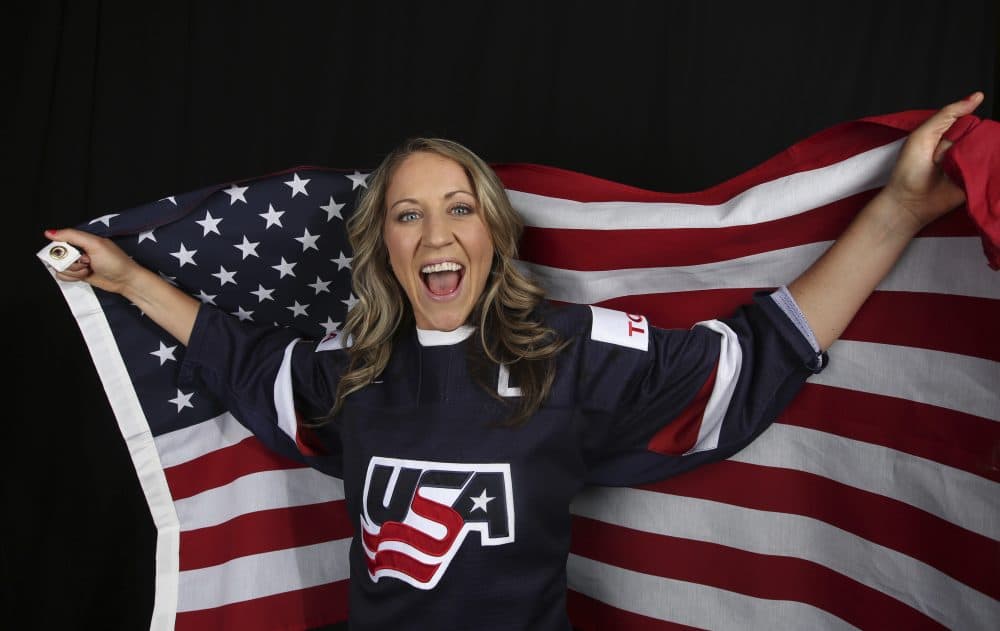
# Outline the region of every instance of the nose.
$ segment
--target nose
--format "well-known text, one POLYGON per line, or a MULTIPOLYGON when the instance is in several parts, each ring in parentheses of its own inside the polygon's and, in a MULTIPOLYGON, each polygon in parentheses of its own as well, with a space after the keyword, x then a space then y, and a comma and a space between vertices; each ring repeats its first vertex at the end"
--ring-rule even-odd
POLYGON ((427 214, 423 223, 423 228, 422 241, 427 247, 438 248, 451 244, 454 238, 453 234, 443 213, 432 212, 427 214))

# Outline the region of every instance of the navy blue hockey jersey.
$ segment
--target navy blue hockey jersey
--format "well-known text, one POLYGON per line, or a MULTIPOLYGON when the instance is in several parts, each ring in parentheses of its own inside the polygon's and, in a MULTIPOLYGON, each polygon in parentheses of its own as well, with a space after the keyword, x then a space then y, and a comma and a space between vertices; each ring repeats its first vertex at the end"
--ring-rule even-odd
POLYGON ((355 530, 351 548, 350 615, 352 629, 570 629, 566 611, 566 562, 570 541, 570 502, 584 484, 631 485, 657 480, 737 452, 768 426, 823 361, 780 308, 763 293, 728 318, 701 323, 686 331, 652 328, 644 317, 597 307, 570 305, 545 310, 546 324, 571 343, 557 358, 555 382, 543 407, 519 428, 502 424, 512 411, 505 402, 521 394, 504 366, 495 367, 492 383, 500 400, 474 382, 466 365, 471 326, 448 332, 410 331, 398 337, 388 366, 375 382, 348 397, 336 420, 315 431, 302 426, 302 419, 324 416, 331 408, 339 376, 346 370, 347 354, 340 339, 300 340, 289 330, 243 323, 207 305, 200 309, 181 370, 182 380, 200 380, 268 447, 343 479, 347 505, 355 530))

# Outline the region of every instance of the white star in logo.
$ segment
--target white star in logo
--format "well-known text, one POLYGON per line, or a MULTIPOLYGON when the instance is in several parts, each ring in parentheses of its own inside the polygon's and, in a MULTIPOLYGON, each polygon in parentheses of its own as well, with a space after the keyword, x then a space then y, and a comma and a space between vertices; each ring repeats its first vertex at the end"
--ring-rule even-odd
POLYGON ((368 174, 364 174, 359 172, 360 171, 355 170, 354 174, 346 176, 353 182, 352 190, 354 190, 360 186, 367 189, 367 183, 366 181, 368 174))
POLYGON ((487 503, 496 498, 492 497, 488 497, 484 488, 480 496, 476 497, 469 497, 473 503, 473 507, 470 511, 470 513, 475 510, 480 509, 485 513, 487 510, 487 503))
POLYGON ((110 220, 115 217, 119 216, 119 214, 108 214, 94 219, 90 221, 88 225, 100 222, 104 224, 105 226, 110 227, 110 220))
POLYGON ((217 226, 224 219, 220 218, 213 218, 209 212, 206 212, 206 217, 202 220, 198 220, 195 222, 203 227, 203 236, 207 236, 211 232, 221 235, 217 226))
POLYGON ((180 261, 180 267, 182 267, 188 263, 197 266, 193 258, 197 251, 198 250, 187 250, 182 242, 179 251, 171 253, 169 253, 180 261))
POLYGON ((293 306, 285 307, 293 312, 293 318, 299 316, 307 316, 306 309, 311 305, 307 304, 302 306, 296 299, 293 306))
POLYGON ((346 267, 349 269, 351 268, 352 257, 345 257, 343 252, 341 250, 339 258, 334 259, 330 259, 330 262, 336 263, 338 266, 338 271, 346 267))
POLYGON ((210 295, 205 292, 201 290, 196 297, 203 303, 215 305, 214 299, 215 299, 217 295, 210 295))
POLYGON ((293 269, 297 263, 293 262, 286 262, 282 256, 280 265, 272 266, 272 268, 277 270, 280 274, 279 278, 283 278, 287 275, 295 276, 293 269))
POLYGON ((258 290, 251 292, 249 292, 258 297, 259 302, 263 302, 265 300, 274 300, 271 294, 276 290, 272 289, 266 289, 261 285, 259 283, 258 290))
POLYGON ((177 347, 176 345, 168 347, 161 341, 159 344, 159 350, 149 353, 159 358, 161 367, 166 361, 171 360, 176 361, 174 355, 174 351, 177 347))
POLYGON ((324 328, 326 336, 328 336, 338 332, 341 322, 333 322, 331 317, 328 316, 326 322, 319 324, 324 328))
POLYGON ((293 180, 284 182, 284 183, 292 188, 292 197, 301 192, 305 196, 309 196, 306 190, 306 186, 310 180, 308 179, 300 179, 297 173, 293 175, 293 180))
POLYGON ((335 217, 336 217, 342 220, 341 210, 346 204, 337 204, 331 194, 329 203, 326 206, 322 205, 319 207, 328 213, 327 221, 331 221, 335 217))
POLYGON ((224 285, 228 283, 236 284, 234 278, 237 271, 227 271, 224 267, 220 265, 220 271, 217 273, 213 273, 212 276, 218 277, 220 281, 220 285, 224 285))
POLYGON ((233 205, 238 200, 247 203, 244 194, 248 189, 248 187, 240 187, 234 183, 230 188, 224 190, 224 192, 230 195, 231 199, 230 204, 233 205))
POLYGON ((303 252, 309 249, 314 249, 319 250, 316 244, 316 242, 321 235, 311 235, 306 228, 303 236, 295 238, 295 240, 303 244, 303 252))
POLYGON ((177 204, 176 200, 174 196, 170 196, 168 197, 162 198, 157 201, 168 201, 175 206, 177 206, 177 204))
POLYGON ((183 408, 188 407, 193 408, 193 405, 189 402, 194 393, 183 393, 179 388, 177 391, 177 396, 173 399, 168 400, 170 403, 174 403, 177 407, 178 414, 183 408))
POLYGON ((348 312, 350 311, 359 300, 351 293, 348 299, 340 301, 347 305, 348 312))
POLYGON ((317 275, 317 281, 312 284, 308 284, 308 286, 312 287, 317 295, 322 292, 330 293, 328 287, 332 281, 324 281, 317 275))
POLYGON ((244 261, 249 256, 259 257, 256 251, 256 247, 261 243, 257 242, 249 242, 245 235, 243 235, 243 243, 239 245, 234 245, 234 247, 242 252, 244 261))
POLYGON ((253 311, 244 310, 240 305, 237 311, 230 314, 237 317, 241 321, 253 321, 252 315, 253 311))
POLYGON ((271 203, 268 207, 268 212, 259 214, 263 218, 267 221, 265 228, 266 229, 270 228, 273 224, 283 228, 280 218, 284 213, 284 211, 276 211, 271 203))

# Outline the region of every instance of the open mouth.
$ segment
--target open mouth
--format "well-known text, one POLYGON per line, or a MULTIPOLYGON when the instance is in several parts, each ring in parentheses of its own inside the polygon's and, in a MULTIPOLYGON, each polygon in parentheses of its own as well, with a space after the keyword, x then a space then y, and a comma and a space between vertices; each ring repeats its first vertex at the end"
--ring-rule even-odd
POLYGON ((444 298, 455 294, 458 290, 465 273, 465 267, 451 260, 423 266, 420 271, 423 282, 432 296, 444 298))

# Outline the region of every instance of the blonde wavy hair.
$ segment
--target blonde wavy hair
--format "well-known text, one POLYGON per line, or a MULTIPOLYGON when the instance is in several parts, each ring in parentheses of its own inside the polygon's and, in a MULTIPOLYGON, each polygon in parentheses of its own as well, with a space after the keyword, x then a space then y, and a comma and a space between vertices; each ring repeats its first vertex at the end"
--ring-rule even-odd
POLYGON ((475 380, 498 400, 509 402, 496 392, 495 365, 506 364, 522 395, 505 424, 518 426, 535 413, 547 397, 555 377, 555 356, 569 343, 543 324, 537 310, 544 297, 544 290, 519 272, 513 263, 524 223, 509 203, 504 187, 495 173, 479 156, 455 141, 437 138, 412 138, 389 153, 368 179, 367 186, 347 224, 349 241, 353 249, 352 280, 357 302, 348 314, 341 335, 351 339, 348 369, 339 381, 332 410, 320 423, 330 421, 342 408, 348 396, 373 382, 385 370, 401 327, 414 323, 412 307, 389 265, 389 256, 383 233, 386 209, 386 192, 395 170, 409 156, 418 152, 431 152, 450 159, 462 166, 469 178, 494 247, 494 258, 489 277, 469 319, 479 333, 469 347, 469 367, 475 380))

